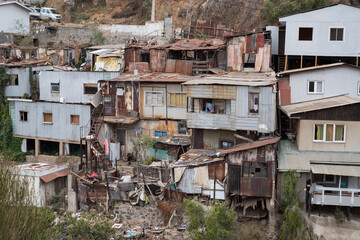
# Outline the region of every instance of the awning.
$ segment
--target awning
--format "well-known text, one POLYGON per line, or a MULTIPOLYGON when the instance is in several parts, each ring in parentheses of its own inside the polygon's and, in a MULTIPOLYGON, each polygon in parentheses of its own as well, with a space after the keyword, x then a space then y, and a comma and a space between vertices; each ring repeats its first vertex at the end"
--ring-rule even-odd
POLYGON ((45 175, 40 177, 42 181, 43 180, 46 184, 47 183, 57 178, 69 175, 70 173, 70 169, 68 168, 66 169, 65 169, 52 173, 45 175))
POLYGON ((314 174, 319 174, 336 175, 347 176, 360 177, 360 166, 348 165, 344 165, 326 164, 310 164, 311 170, 314 174))

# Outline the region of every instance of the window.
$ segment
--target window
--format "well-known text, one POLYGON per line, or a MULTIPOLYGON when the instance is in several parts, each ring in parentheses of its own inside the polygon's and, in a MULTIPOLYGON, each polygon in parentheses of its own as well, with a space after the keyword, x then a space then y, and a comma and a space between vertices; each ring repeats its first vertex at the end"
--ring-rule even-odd
POLYGON ((187 130, 186 123, 184 122, 179 122, 178 125, 178 134, 182 134, 186 135, 187 134, 187 130))
POLYGON ((226 149, 230 148, 234 146, 234 142, 232 141, 221 141, 221 149, 226 149))
POLYGON ((117 96, 124 96, 124 87, 117 87, 117 91, 116 94, 117 92, 117 96))
POLYGON ((25 121, 25 123, 28 119, 28 112, 24 111, 20 111, 20 121, 25 121))
POLYGON ((345 28, 330 28, 330 41, 343 41, 344 29, 345 28))
POLYGON ((48 123, 48 124, 53 122, 52 113, 43 113, 43 123, 48 123))
POLYGON ((7 84, 7 85, 14 86, 18 86, 19 84, 18 79, 18 75, 16 74, 10 74, 10 78, 7 84))
POLYGON ((70 121, 72 125, 79 125, 79 115, 70 115, 70 121))
POLYGON ((153 92, 145 92, 146 99, 145 100, 145 104, 148 105, 162 105, 163 103, 163 92, 157 92, 151 91, 153 92))
POLYGON ((54 93, 59 93, 60 91, 59 83, 51 83, 51 92, 54 93))
POLYGON ((301 41, 312 41, 313 39, 313 28, 309 27, 300 27, 299 30, 299 35, 298 40, 301 41))
POLYGON ((318 94, 319 93, 323 93, 323 81, 308 81, 308 93, 314 93, 318 94))
POLYGON ((168 131, 160 130, 154 130, 153 136, 156 137, 167 136, 168 135, 168 131))
POLYGON ((187 101, 187 97, 185 93, 170 93, 170 106, 181 106, 186 107, 187 101))
POLYGON ((335 124, 315 124, 314 129, 314 141, 325 142, 345 142, 345 133, 346 127, 345 125, 335 124))
POLYGON ((257 114, 259 110, 259 93, 249 93, 249 113, 252 113, 257 114))
POLYGON ((262 178, 266 178, 267 176, 267 163, 265 162, 245 162, 247 161, 243 162, 243 177, 251 177, 262 178))
POLYGON ((336 184, 336 176, 334 175, 318 174, 314 174, 313 177, 313 181, 316 183, 320 183, 324 184, 322 183, 332 184, 336 184))
POLYGON ((96 94, 97 92, 97 84, 84 84, 84 94, 96 94))

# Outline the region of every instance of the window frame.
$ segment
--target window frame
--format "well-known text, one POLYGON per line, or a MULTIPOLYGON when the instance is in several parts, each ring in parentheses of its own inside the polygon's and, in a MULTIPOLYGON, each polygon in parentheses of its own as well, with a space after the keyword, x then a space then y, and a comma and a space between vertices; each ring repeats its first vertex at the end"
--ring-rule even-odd
POLYGON ((160 137, 169 135, 169 131, 168 130, 164 130, 154 129, 153 132, 153 137, 157 138, 160 137), (163 134, 160 136, 156 136, 156 132, 166 133, 166 135, 163 135, 163 134))
POLYGON ((324 94, 324 80, 308 80, 307 83, 307 94, 312 95, 319 95, 324 94), (321 82, 322 84, 322 88, 321 90, 323 91, 319 92, 316 92, 318 82, 321 82), (314 92, 309 92, 310 88, 309 90, 310 82, 314 82, 314 92))
POLYGON ((51 93, 60 93, 60 82, 56 83, 50 83, 51 91, 51 93), (58 91, 54 91, 53 88, 53 86, 58 86, 58 91))
POLYGON ((28 122, 28 111, 19 111, 20 115, 20 121, 23 122, 28 122), (24 116, 26 116, 26 121, 25 118, 23 116, 23 114, 26 114, 24 116))
POLYGON ((147 106, 164 106, 164 92, 162 91, 145 91, 144 94, 145 94, 144 101, 144 105, 147 106), (147 103, 147 94, 148 94, 152 93, 150 94, 154 93, 161 94, 162 96, 162 102, 161 104, 155 103, 157 104, 150 103, 152 104, 147 103))
POLYGON ((9 80, 6 84, 6 86, 19 86, 19 74, 8 74, 10 78, 9 80))
POLYGON ((260 93, 258 92, 249 92, 248 95, 248 114, 253 115, 257 115, 255 116, 259 115, 260 109, 260 93), (258 95, 258 108, 257 112, 253 112, 249 111, 251 110, 251 95, 256 95, 254 94, 258 95))
POLYGON ((53 115, 51 111, 51 113, 47 112, 43 112, 43 124, 53 124, 53 115), (45 114, 51 114, 51 122, 46 122, 45 119, 45 114))
POLYGON ((298 27, 298 41, 305 42, 303 41, 308 42, 309 42, 313 41, 314 37, 314 27, 298 27), (300 37, 300 29, 312 29, 311 38, 311 40, 301 40, 300 37))
POLYGON ((328 143, 345 143, 346 141, 346 124, 328 123, 315 123, 313 126, 313 142, 328 143), (342 141, 335 140, 335 135, 336 127, 337 125, 341 125, 344 126, 344 134, 343 136, 344 140, 342 141), (316 125, 323 125, 323 139, 321 140, 316 140, 315 137, 315 129, 316 125), (328 125, 333 125, 333 132, 332 141, 326 141, 326 126, 328 125))
POLYGON ((234 141, 235 140, 229 140, 223 139, 225 140, 220 140, 220 148, 223 149, 228 149, 235 146, 234 141), (228 148, 223 148, 223 143, 225 143, 229 144, 229 142, 231 146, 227 147, 228 148))
MULTIPOLYGON (((329 36, 328 41, 331 42, 340 42, 340 43, 345 41, 345 27, 343 26, 330 26, 329 29, 329 36), (331 29, 343 29, 343 33, 342 40, 331 40, 331 29)), ((336 32, 336 38, 337 36, 337 30, 336 32)))
POLYGON ((169 107, 176 107, 185 108, 187 105, 187 93, 181 92, 169 92, 168 95, 169 99, 168 104, 169 107), (176 95, 180 95, 181 101, 180 99, 181 104, 183 101, 184 96, 185 98, 186 104, 184 105, 176 105, 176 95), (172 105, 171 102, 171 94, 175 94, 175 105, 172 105))
POLYGON ((98 87, 97 83, 84 83, 83 86, 83 94, 86 95, 95 95, 98 91, 98 87), (96 85, 96 92, 94 93, 86 93, 85 91, 86 87, 90 87, 95 88, 96 85))
MULTIPOLYGON (((258 178, 267 179, 268 177, 268 167, 269 167, 267 162, 257 161, 243 161, 242 168, 241 177, 252 178, 258 178), (256 170, 255 172, 256 167, 255 164, 259 164, 260 165, 260 169, 263 168, 265 175, 266 176, 256 176, 256 170), (254 172, 252 177, 251 175, 252 175, 250 171, 251 168, 254 168, 254 172), (247 171, 247 172, 245 171, 246 169, 247 171)), ((260 172, 261 174, 261 171, 260 172)))
POLYGON ((73 125, 80 125, 80 115, 76 114, 70 114, 70 124, 73 125), (75 123, 73 123, 73 117, 75 117, 76 118, 77 116, 77 124, 75 123))

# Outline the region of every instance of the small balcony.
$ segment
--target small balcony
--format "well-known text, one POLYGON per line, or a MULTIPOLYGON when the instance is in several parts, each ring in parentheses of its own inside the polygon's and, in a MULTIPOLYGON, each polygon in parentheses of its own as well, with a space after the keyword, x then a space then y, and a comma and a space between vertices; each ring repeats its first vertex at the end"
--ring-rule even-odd
POLYGON ((311 199, 311 204, 316 205, 324 205, 339 206, 360 207, 360 189, 347 188, 325 187, 321 185, 313 184, 310 189, 311 199))

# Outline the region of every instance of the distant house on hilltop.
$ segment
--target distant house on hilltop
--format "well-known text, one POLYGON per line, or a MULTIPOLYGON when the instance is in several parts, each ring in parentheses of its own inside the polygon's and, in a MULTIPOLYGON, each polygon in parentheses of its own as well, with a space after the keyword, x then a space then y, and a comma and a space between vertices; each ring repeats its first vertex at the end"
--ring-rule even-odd
POLYGON ((29 33, 30 25, 29 13, 31 10, 27 7, 20 3, 15 1, 0 1, 0 32, 11 33, 29 33))

